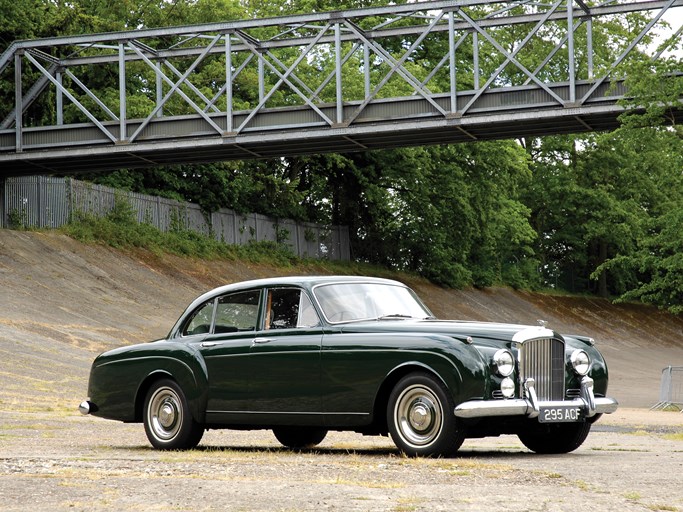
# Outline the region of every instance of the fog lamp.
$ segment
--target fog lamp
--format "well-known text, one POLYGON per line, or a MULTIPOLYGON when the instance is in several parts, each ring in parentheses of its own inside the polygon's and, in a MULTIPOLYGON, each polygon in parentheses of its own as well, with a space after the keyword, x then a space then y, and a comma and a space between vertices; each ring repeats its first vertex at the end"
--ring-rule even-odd
POLYGON ((502 395, 506 398, 512 398, 515 394, 515 384, 512 378, 506 376, 501 382, 500 388, 502 395))

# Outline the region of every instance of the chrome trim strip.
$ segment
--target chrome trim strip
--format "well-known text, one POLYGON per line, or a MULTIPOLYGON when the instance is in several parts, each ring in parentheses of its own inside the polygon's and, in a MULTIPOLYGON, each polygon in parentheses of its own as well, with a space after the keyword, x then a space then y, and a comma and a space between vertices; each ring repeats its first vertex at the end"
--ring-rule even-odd
POLYGON ((361 412, 325 412, 313 411, 309 412, 303 411, 258 411, 236 410, 207 410, 206 414, 230 414, 250 416, 267 415, 278 415, 282 416, 291 415, 302 416, 300 415, 319 416, 325 416, 327 415, 332 416, 336 415, 341 416, 347 415, 352 416, 368 417, 371 413, 361 412))

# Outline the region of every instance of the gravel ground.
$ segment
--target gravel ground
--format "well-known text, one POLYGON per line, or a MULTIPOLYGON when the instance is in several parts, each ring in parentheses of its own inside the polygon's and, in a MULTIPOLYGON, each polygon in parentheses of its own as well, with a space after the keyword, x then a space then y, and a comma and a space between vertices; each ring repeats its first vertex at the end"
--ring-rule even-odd
POLYGON ((333 433, 314 451, 296 452, 281 448, 270 432, 209 431, 198 449, 185 452, 161 452, 150 448, 141 425, 130 425, 63 412, 2 412, 0 427, 0 510, 193 510, 304 511, 309 510, 392 511, 485 510, 493 507, 513 511, 557 511, 590 509, 604 511, 683 510, 683 414, 629 409, 601 418, 582 447, 572 453, 559 456, 534 456, 513 436, 466 441, 458 457, 447 459, 413 459, 400 456, 388 438, 366 437, 349 433, 333 433))

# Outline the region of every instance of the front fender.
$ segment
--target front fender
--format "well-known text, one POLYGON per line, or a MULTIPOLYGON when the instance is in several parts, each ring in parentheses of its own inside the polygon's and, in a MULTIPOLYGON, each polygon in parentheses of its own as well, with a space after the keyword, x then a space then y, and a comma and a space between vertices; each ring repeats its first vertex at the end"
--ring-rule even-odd
POLYGON ((564 336, 569 350, 578 349, 586 350, 591 360, 591 369, 588 375, 594 380, 594 391, 596 396, 603 397, 607 396, 607 392, 609 376, 608 371, 607 364, 601 352, 596 347, 591 339, 587 338, 583 338, 576 336, 564 336))
POLYGON ((427 337, 414 335, 412 339, 420 342, 411 348, 403 347, 400 353, 404 356, 412 352, 412 357, 395 366, 383 381, 394 383, 405 374, 416 369, 423 369, 435 375, 447 388, 456 404, 473 397, 480 397, 484 396, 487 381, 488 367, 480 352, 473 346, 461 340, 443 335, 435 335, 427 337))

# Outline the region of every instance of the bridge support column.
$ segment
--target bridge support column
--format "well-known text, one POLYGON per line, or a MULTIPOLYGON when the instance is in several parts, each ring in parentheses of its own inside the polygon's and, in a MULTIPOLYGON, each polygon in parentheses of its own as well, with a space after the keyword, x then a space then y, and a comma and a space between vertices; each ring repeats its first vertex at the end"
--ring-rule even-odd
POLYGON ((6 202, 5 191, 6 177, 0 177, 0 228, 6 228, 6 202))
POLYGON ((15 142, 15 149, 17 153, 23 152, 23 136, 22 132, 23 128, 22 122, 23 118, 23 104, 22 81, 22 62, 23 52, 17 52, 14 59, 15 67, 15 129, 16 133, 15 142))

